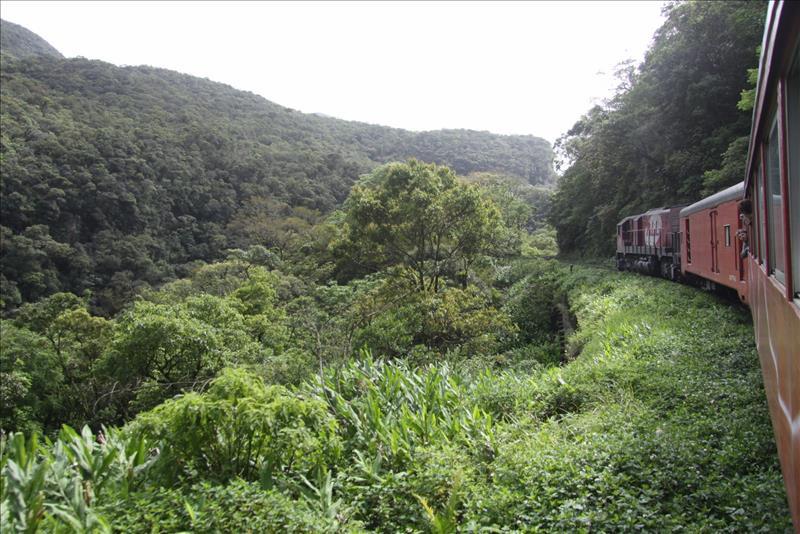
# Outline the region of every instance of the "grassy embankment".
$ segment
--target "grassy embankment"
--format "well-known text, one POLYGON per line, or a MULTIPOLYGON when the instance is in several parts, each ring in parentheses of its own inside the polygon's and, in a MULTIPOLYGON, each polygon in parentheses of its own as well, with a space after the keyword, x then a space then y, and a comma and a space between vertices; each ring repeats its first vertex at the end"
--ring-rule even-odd
MULTIPOLYGON (((204 395, 186 395, 140 417, 101 448, 87 435, 88 451, 80 454, 79 436, 65 437, 74 445, 49 450, 50 461, 38 490, 45 498, 44 526, 65 525, 66 516, 101 527, 104 521, 122 531, 278 531, 359 530, 440 532, 533 530, 554 531, 785 531, 791 528, 747 312, 696 290, 655 279, 578 266, 573 270, 551 267, 511 278, 509 305, 524 306, 524 295, 565 295, 578 326, 567 342, 567 352, 579 355, 558 365, 545 365, 525 357, 537 351, 513 352, 486 362, 459 362, 416 368, 400 361, 385 363, 364 357, 328 374, 325 380, 291 390, 262 384, 234 371, 226 374, 204 395), (124 464, 119 453, 102 475, 102 461, 89 468, 64 466, 63 458, 103 458, 113 445, 133 448, 140 433, 161 444, 161 454, 147 467, 145 454, 124 464), (94 493, 88 513, 77 505, 86 498, 87 479, 94 493), (83 490, 83 498, 69 488, 69 480, 83 490), (176 466, 212 466, 177 472, 176 466), (124 467, 142 464, 140 472, 124 467)), ((29 498, 30 506, 11 509, 33 514, 37 499, 29 498)), ((35 479, 37 460, 30 460, 28 482, 35 479)), ((24 463, 11 446, 3 456, 24 463)), ((8 496, 16 483, 8 478, 2 491, 8 496)))

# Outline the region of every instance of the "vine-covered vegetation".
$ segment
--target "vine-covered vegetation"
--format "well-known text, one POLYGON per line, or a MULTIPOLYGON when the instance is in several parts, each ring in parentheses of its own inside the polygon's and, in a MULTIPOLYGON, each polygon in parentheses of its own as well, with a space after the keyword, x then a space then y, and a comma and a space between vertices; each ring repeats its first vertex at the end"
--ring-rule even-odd
POLYGON ((300 113, 222 84, 166 70, 147 67, 116 67, 105 62, 47 54, 49 45, 26 30, 3 21, 1 77, 0 183, 2 232, 0 298, 6 310, 60 291, 91 292, 90 306, 106 314, 116 312, 138 291, 188 274, 196 262, 222 259, 226 249, 256 245, 281 248, 288 234, 297 233, 340 205, 359 176, 386 162, 414 158, 447 165, 462 175, 486 171, 514 177, 534 187, 553 183, 552 150, 547 141, 531 136, 504 136, 465 130, 414 132, 300 113))
POLYGON ((288 247, 282 257, 262 247, 233 251, 221 262, 198 266, 189 276, 145 292, 113 318, 94 315, 85 297, 62 292, 22 306, 12 318, 0 321, 0 425, 5 431, 0 459, 2 530, 156 531, 298 531, 321 530, 371 531, 480 529, 611 530, 663 527, 785 529, 788 516, 749 326, 743 311, 673 284, 520 256, 537 241, 525 228, 533 210, 509 188, 498 206, 498 187, 459 180, 448 168, 412 162, 382 166, 363 178, 331 222, 313 228, 321 246, 288 247), (743 495, 758 506, 740 507, 743 495), (462 219, 445 216, 454 209, 462 219))

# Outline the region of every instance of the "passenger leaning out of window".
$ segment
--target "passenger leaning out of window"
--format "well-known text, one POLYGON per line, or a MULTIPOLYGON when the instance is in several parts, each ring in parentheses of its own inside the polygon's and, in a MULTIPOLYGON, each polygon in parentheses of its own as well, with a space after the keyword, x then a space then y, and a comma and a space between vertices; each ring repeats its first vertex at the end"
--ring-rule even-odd
POLYGON ((737 231, 736 235, 739 240, 742 241, 741 258, 746 258, 749 252, 749 244, 748 237, 751 223, 752 209, 752 201, 749 199, 744 199, 739 205, 739 218, 743 226, 737 231))

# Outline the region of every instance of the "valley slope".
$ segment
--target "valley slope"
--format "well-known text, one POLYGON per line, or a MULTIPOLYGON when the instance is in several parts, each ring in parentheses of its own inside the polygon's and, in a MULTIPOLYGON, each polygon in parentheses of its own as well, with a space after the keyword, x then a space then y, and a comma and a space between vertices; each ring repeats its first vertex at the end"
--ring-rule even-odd
POLYGON ((58 291, 93 292, 95 305, 106 311, 118 310, 139 288, 187 274, 195 262, 219 259, 227 249, 258 244, 273 246, 247 227, 254 220, 297 218, 312 222, 342 203, 358 176, 385 162, 412 158, 448 165, 460 174, 490 172, 512 176, 536 186, 553 184, 552 149, 545 140, 531 136, 506 136, 467 130, 414 132, 302 113, 220 83, 154 67, 119 67, 100 61, 77 58, 64 59, 51 45, 22 27, 3 21, 0 159, 2 178, 2 233, 0 295, 5 310, 58 291))

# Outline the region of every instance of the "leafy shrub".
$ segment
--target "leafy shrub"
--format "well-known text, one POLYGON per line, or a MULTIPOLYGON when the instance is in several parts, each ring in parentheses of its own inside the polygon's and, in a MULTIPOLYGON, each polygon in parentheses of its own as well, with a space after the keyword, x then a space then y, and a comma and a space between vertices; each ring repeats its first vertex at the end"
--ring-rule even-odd
MULTIPOLYGON (((520 340, 524 344, 534 343, 538 344, 552 342, 557 333, 556 323, 555 306, 562 297, 559 286, 560 268, 544 268, 540 267, 511 287, 508 292, 508 298, 503 309, 518 327, 520 340)), ((549 267, 553 264, 543 264, 549 267)))
POLYGON ((352 453, 357 450, 373 458, 379 451, 389 467, 399 468, 408 465, 418 448, 442 441, 468 444, 477 449, 491 449, 493 445, 492 417, 467 402, 466 387, 462 379, 446 364, 415 369, 400 361, 394 362, 374 361, 367 353, 361 360, 351 362, 308 387, 319 400, 327 403, 329 409, 338 422, 346 453, 352 453))
MULTIPOLYGON (((452 351, 443 358, 425 349, 375 361, 365 352, 345 363, 311 358, 311 351, 286 351, 251 366, 265 375, 292 383, 307 375, 309 380, 293 387, 267 386, 253 373, 228 369, 204 394, 192 393, 171 400, 133 421, 117 440, 140 447, 113 454, 86 430, 81 436, 65 431, 52 446, 18 444, 36 452, 13 452, 16 471, 3 459, 3 510, 2 528, 38 523, 41 529, 103 529, 112 524, 129 530, 276 531, 367 530, 374 531, 629 531, 634 530, 789 531, 790 522, 750 327, 745 312, 707 295, 663 281, 583 266, 542 272, 551 262, 531 261, 526 276, 518 265, 509 275, 523 295, 536 300, 538 285, 566 300, 579 325, 565 343, 582 348, 576 358, 554 365, 546 360, 554 341, 530 343, 466 359, 452 351), (123 457, 143 460, 142 464, 120 462, 123 457), (321 374, 315 373, 320 362, 327 365, 321 374)), ((346 322, 375 307, 350 305, 381 285, 379 278, 357 287, 334 286, 298 303, 321 314, 306 324, 311 332, 334 316, 346 322), (343 294, 353 298, 345 307, 330 304, 343 294)), ((524 320, 526 301, 512 292, 506 306, 524 320)), ((206 311, 225 325, 226 308, 206 311)))
POLYGON ((42 446, 34 433, 28 440, 21 433, 12 434, 0 441, 0 531, 35 532, 40 526, 48 531, 111 532, 110 524, 97 509, 96 504, 103 499, 126 498, 131 492, 141 488, 155 456, 148 453, 146 443, 141 437, 131 437, 112 429, 101 439, 97 439, 88 427, 84 427, 80 434, 65 426, 52 446, 42 446))
POLYGON ((356 331, 355 337, 357 346, 368 346, 373 352, 386 356, 400 356, 421 347, 442 352, 457 351, 464 357, 492 353, 510 342, 516 330, 507 315, 493 306, 490 297, 473 286, 464 289, 449 287, 436 292, 421 292, 403 291, 401 287, 387 285, 378 290, 386 292, 375 297, 377 302, 370 307, 381 312, 375 314, 356 331))
POLYGON ((13 322, 5 321, 1 324, 0 368, 3 378, 0 382, 0 394, 7 397, 0 399, 0 426, 6 430, 30 430, 39 429, 55 435, 62 424, 80 425, 102 421, 103 405, 97 401, 97 392, 104 384, 104 378, 99 371, 102 356, 111 334, 113 323, 104 318, 91 315, 88 310, 86 300, 69 293, 57 293, 35 303, 23 305, 13 322))
POLYGON ((524 256, 532 257, 539 256, 554 256, 558 254, 558 247, 556 231, 552 226, 546 226, 538 229, 524 238, 521 253, 524 256))
POLYGON ((118 319, 105 361, 106 371, 123 385, 122 412, 136 412, 151 408, 163 400, 183 391, 200 389, 226 365, 256 365, 264 363, 266 359, 284 350, 288 334, 284 325, 285 317, 270 305, 269 300, 275 294, 262 278, 256 277, 239 282, 239 286, 230 297, 219 297, 204 293, 186 296, 184 300, 169 304, 140 301, 118 319), (133 398, 131 405, 125 404, 128 398, 133 398))
POLYGON ((57 365, 56 357, 48 340, 44 337, 27 329, 18 327, 8 321, 0 321, 0 380, 0 429, 22 431, 29 433, 42 430, 42 423, 49 419, 57 401, 59 391, 57 387, 63 379, 57 365))
POLYGON ((291 348, 281 353, 270 356, 252 370, 262 376, 265 382, 269 384, 297 385, 310 378, 311 374, 318 371, 318 363, 311 353, 301 349, 291 348))
POLYGON ((239 477, 249 480, 261 479, 269 486, 275 478, 305 475, 334 461, 339 453, 340 445, 336 436, 336 421, 328 414, 324 403, 313 399, 305 399, 280 386, 265 386, 259 377, 243 370, 227 369, 220 374, 203 394, 191 393, 168 401, 148 412, 140 414, 126 429, 132 435, 143 435, 150 441, 160 443, 162 451, 157 470, 163 482, 168 485, 183 477, 224 481, 239 477))
MULTIPOLYGON (((158 488, 132 495, 130 499, 113 501, 104 505, 101 510, 118 531, 129 533, 179 532, 239 532, 246 533, 322 532, 333 531, 342 526, 316 513, 309 503, 302 499, 293 499, 278 490, 265 491, 258 484, 241 480, 235 480, 226 485, 214 485, 208 482, 200 483, 184 488, 158 488)), ((342 530, 357 530, 356 524, 342 530)))
POLYGON ((456 511, 460 512, 464 489, 461 484, 465 472, 471 473, 474 468, 471 456, 463 454, 461 447, 451 443, 436 442, 428 446, 417 447, 411 464, 402 469, 389 467, 380 453, 374 456, 357 453, 351 468, 344 475, 343 492, 353 497, 357 504, 357 516, 368 529, 381 532, 422 531, 430 530, 438 522, 456 522, 456 511))

